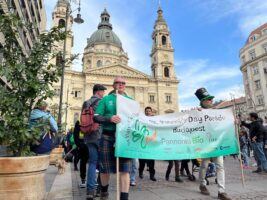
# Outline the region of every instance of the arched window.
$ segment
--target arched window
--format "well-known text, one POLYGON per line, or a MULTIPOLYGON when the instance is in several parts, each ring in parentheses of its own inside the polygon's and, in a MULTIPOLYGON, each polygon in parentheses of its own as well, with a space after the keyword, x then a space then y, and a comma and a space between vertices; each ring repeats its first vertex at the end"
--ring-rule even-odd
POLYGON ((99 60, 97 62, 97 67, 101 67, 102 66, 102 62, 103 61, 99 60))
POLYGON ((165 77, 169 77, 170 76, 169 73, 169 69, 170 68, 166 67, 164 69, 164 75, 165 77))
POLYGON ((58 26, 61 27, 65 27, 65 20, 64 19, 60 19, 58 23, 58 26))
POLYGON ((87 60, 88 67, 91 68, 91 60, 87 60))
POLYGON ((167 41, 167 40, 166 36, 162 36, 162 45, 166 45, 167 41))
POLYGON ((108 59, 105 63, 105 65, 110 65, 111 63, 110 59, 109 61, 108 59))

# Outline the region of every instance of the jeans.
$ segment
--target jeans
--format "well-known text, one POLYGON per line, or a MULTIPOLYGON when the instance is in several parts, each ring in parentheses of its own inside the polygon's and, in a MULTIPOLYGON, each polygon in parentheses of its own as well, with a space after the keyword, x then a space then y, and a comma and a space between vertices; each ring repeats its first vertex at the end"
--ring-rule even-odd
POLYGON ((132 159, 130 175, 130 183, 135 182, 136 176, 137 167, 136 166, 137 159, 132 159))
POLYGON ((241 150, 244 162, 244 166, 249 166, 249 161, 248 152, 248 148, 245 144, 245 146, 243 146, 241 150))
POLYGON ((262 170, 267 171, 267 162, 263 149, 263 142, 255 142, 257 143, 252 143, 252 146, 254 153, 255 154, 258 168, 258 170, 262 170))
POLYGON ((96 169, 98 158, 98 145, 93 143, 89 143, 87 144, 89 156, 88 163, 87 178, 87 192, 94 192, 96 189, 96 182, 97 184, 96 177, 96 169))
MULTIPOLYGON (((225 178, 224 163, 223 156, 221 156, 213 158, 213 161, 216 165, 217 174, 217 178, 219 193, 221 193, 225 192, 225 178)), ((207 183, 205 179, 206 175, 206 173, 210 159, 208 158, 203 158, 201 164, 199 171, 199 176, 201 186, 202 185, 206 185, 207 183)))

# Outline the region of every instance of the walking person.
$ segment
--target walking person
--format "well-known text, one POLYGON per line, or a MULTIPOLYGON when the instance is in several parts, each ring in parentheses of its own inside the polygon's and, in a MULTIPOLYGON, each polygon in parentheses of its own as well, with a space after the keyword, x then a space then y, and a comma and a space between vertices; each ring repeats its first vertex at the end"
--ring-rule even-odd
MULTIPOLYGON (((108 190, 111 173, 116 173, 116 161, 114 149, 116 128, 116 124, 121 123, 121 118, 117 115, 116 106, 117 99, 116 94, 117 90, 119 94, 129 98, 125 92, 126 83, 124 79, 120 77, 114 78, 113 86, 114 90, 110 92, 110 94, 106 96, 100 101, 98 106, 96 110, 94 120, 99 123, 103 125, 103 130, 100 142, 99 149, 99 163, 100 169, 101 189, 100 200, 107 200, 109 195, 108 190)), ((120 184, 120 200, 128 200, 130 183, 130 179, 129 175, 131 162, 132 159, 124 158, 119 158, 120 184)))
MULTIPOLYGON (((84 139, 84 143, 86 144, 88 153, 88 160, 87 181, 86 187, 87 189, 87 200, 94 200, 96 196, 96 191, 97 181, 96 172, 98 160, 99 146, 100 139, 101 137, 102 128, 100 125, 99 128, 95 131, 91 133, 87 134, 85 132, 84 139)), ((93 109, 95 111, 100 101, 103 97, 105 93, 106 87, 100 84, 95 84, 93 87, 93 95, 89 100, 85 101, 82 107, 82 110, 91 106, 93 109)))
POLYGON ((77 146, 77 152, 75 163, 80 161, 80 174, 81 182, 79 185, 80 188, 85 188, 86 186, 86 166, 88 159, 88 150, 84 140, 84 133, 81 132, 79 126, 80 128, 80 124, 79 121, 77 121, 74 128, 74 133, 73 131, 75 145, 77 146))
POLYGON ((241 126, 244 126, 248 128, 249 130, 252 147, 257 164, 257 170, 253 171, 253 173, 258 173, 262 174, 262 173, 266 174, 267 172, 267 162, 264 151, 263 146, 264 142, 265 128, 263 125, 261 120, 259 120, 258 114, 254 112, 250 112, 252 113, 249 113, 249 118, 251 122, 252 123, 248 123, 244 121, 241 121, 241 126))
POLYGON ((180 175, 183 176, 183 175, 188 177, 189 180, 191 181, 195 181, 195 178, 191 173, 189 169, 188 162, 189 164, 190 160, 182 160, 181 162, 180 175), (186 176, 184 173, 184 169, 186 173, 186 176))
MULTIPOLYGON (((224 163, 223 156, 219 156, 219 157, 212 158, 214 163, 216 164, 217 177, 218 189, 218 199, 225 200, 231 200, 231 199, 227 194, 225 191, 225 178, 224 163)), ((199 188, 202 194, 206 195, 210 195, 210 193, 208 189, 207 188, 207 182, 205 178, 209 162, 210 162, 210 158, 203 158, 201 164, 199 171, 200 186, 199 188)), ((209 95, 208 91, 204 88, 200 88, 196 90, 195 94, 200 101, 200 104, 203 109, 209 109, 213 107, 213 100, 214 96, 209 95)))
MULTIPOLYGON (((151 181, 157 181, 155 177, 155 160, 147 159, 139 159, 139 176, 142 180, 144 176, 143 177, 143 173, 146 163, 147 165, 149 170, 150 178, 151 181)), ((145 115, 148 116, 153 116, 152 108, 148 106, 148 107, 145 108, 145 115)))
POLYGON ((175 181, 178 182, 182 183, 183 181, 180 177, 180 161, 178 160, 170 160, 168 161, 169 163, 166 171, 165 178, 168 182, 170 174, 173 167, 173 163, 175 167, 175 181))

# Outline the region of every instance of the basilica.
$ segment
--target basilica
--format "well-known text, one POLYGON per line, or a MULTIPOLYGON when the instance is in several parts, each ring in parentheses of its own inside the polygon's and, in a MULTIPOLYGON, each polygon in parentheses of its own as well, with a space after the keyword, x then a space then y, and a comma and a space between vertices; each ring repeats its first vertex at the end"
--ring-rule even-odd
MULTIPOLYGON (((163 11, 159 5, 157 12, 157 18, 155 22, 152 37, 153 45, 152 43, 150 58, 151 56, 151 74, 149 75, 137 70, 133 67, 128 67, 128 56, 126 52, 123 48, 123 43, 113 30, 111 22, 111 16, 105 8, 100 17, 100 22, 95 32, 85 42, 82 63, 82 72, 73 71, 70 63, 66 66, 64 75, 63 106, 63 115, 62 122, 66 123, 68 128, 74 125, 74 123, 79 117, 83 102, 91 97, 93 85, 97 83, 103 84, 107 89, 106 93, 112 90, 113 79, 118 76, 123 77, 126 81, 126 93, 140 103, 141 107, 152 106, 154 114, 162 114, 176 112, 179 110, 178 103, 178 87, 179 81, 176 76, 174 65, 174 50, 172 46, 169 28, 163 16, 163 11)), ((53 26, 57 26, 61 24, 68 24, 68 35, 66 41, 66 58, 70 57, 73 43, 73 35, 71 30, 73 19, 71 16, 65 21, 67 2, 63 0, 58 0, 52 15, 53 21, 53 26)), ((60 82, 53 86, 55 93, 54 98, 49 102, 52 107, 58 104, 59 100, 60 86, 60 82)), ((58 46, 63 48, 63 44, 59 42, 58 46)))

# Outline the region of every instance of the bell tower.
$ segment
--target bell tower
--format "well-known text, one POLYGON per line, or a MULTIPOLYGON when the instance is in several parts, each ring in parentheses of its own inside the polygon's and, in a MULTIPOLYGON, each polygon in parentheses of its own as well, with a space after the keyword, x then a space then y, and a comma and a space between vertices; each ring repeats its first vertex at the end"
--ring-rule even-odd
POLYGON ((153 32, 152 34, 152 38, 153 42, 151 54, 150 55, 151 59, 151 63, 152 77, 156 79, 163 79, 176 80, 176 76, 174 68, 174 50, 172 47, 170 35, 170 30, 169 32, 168 26, 163 16, 163 10, 162 10, 160 5, 159 5, 157 13, 158 13, 157 19, 156 19, 153 32))
MULTIPOLYGON (((66 60, 69 60, 71 57, 72 50, 73 44, 73 36, 72 29, 73 21, 73 17, 66 13, 70 11, 68 9, 70 8, 69 1, 67 0, 58 0, 56 5, 52 14, 52 25, 53 27, 58 26, 62 27, 63 31, 65 31, 65 27, 67 26, 67 30, 66 47, 66 60)), ((64 41, 61 41, 56 44, 56 45, 59 51, 63 52, 64 46, 64 41)), ((70 68, 70 64, 67 64, 70 62, 67 62, 65 67, 68 69, 70 68)), ((59 62, 61 58, 57 58, 55 62, 59 62)))

